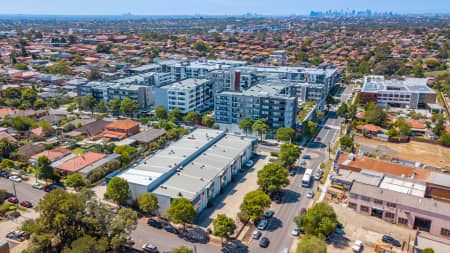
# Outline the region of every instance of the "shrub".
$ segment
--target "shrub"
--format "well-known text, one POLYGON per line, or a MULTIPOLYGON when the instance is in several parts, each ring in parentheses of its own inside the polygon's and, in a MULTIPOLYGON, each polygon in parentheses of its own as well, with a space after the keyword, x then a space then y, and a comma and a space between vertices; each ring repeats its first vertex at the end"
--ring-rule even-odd
POLYGON ((280 156, 279 155, 279 152, 275 152, 274 151, 270 152, 270 155, 276 157, 280 156))

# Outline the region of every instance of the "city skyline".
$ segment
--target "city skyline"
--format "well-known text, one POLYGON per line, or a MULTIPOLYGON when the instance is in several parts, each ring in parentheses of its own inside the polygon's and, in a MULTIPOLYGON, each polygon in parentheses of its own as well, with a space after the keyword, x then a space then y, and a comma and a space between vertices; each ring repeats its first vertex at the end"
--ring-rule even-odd
POLYGON ((136 15, 237 15, 248 13, 255 13, 263 15, 304 15, 308 14, 312 11, 325 11, 329 10, 346 11, 362 11, 368 9, 374 12, 391 12, 401 14, 428 13, 448 13, 450 9, 443 0, 430 0, 425 3, 422 1, 411 1, 401 0, 393 2, 394 1, 383 0, 375 2, 348 0, 336 2, 329 0, 324 0, 312 2, 308 1, 301 1, 285 0, 277 1, 278 5, 274 6, 272 1, 268 0, 260 0, 262 1, 250 0, 241 1, 233 0, 210 0, 202 1, 198 0, 182 1, 178 0, 160 1, 155 1, 133 0, 125 2, 121 1, 109 1, 103 0, 93 1, 81 0, 72 2, 49 0, 40 1, 26 0, 20 0, 18 1, 10 2, 2 7, 0 14, 59 15, 122 15, 128 13, 136 15))

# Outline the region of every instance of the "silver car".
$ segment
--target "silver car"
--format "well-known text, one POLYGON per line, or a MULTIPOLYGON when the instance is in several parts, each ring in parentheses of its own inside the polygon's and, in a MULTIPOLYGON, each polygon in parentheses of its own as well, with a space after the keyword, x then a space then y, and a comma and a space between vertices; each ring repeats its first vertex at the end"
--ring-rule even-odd
POLYGON ((43 189, 43 186, 39 183, 33 183, 32 185, 32 189, 33 188, 41 190, 43 189))
POLYGON ((264 230, 267 226, 268 224, 268 220, 264 219, 263 220, 262 219, 258 225, 258 229, 260 230, 264 230))
POLYGON ((17 183, 20 183, 22 180, 19 176, 13 175, 14 176, 10 176, 9 179, 17 183))

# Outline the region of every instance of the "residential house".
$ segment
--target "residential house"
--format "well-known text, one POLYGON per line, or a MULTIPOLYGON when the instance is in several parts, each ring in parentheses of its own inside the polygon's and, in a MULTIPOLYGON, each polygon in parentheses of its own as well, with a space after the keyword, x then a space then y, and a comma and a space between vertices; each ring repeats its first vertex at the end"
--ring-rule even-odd
POLYGON ((105 126, 105 129, 103 133, 103 137, 120 140, 129 137, 138 133, 139 131, 139 123, 128 118, 124 120, 118 120, 109 124, 105 126))

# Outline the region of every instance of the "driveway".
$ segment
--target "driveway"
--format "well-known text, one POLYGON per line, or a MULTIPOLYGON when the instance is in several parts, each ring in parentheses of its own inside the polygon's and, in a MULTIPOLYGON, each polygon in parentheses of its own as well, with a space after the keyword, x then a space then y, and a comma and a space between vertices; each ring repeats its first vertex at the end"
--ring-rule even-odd
POLYGON ((240 205, 248 192, 258 189, 257 180, 257 172, 265 166, 269 161, 269 154, 263 152, 251 158, 255 161, 254 166, 239 174, 235 181, 228 185, 223 193, 218 196, 213 202, 213 206, 204 210, 197 218, 196 224, 206 228, 211 225, 212 222, 218 214, 225 214, 229 217, 231 217, 236 220, 240 205))

